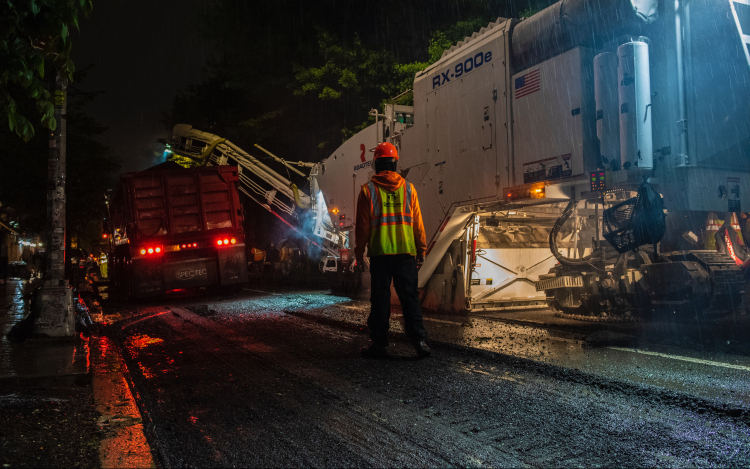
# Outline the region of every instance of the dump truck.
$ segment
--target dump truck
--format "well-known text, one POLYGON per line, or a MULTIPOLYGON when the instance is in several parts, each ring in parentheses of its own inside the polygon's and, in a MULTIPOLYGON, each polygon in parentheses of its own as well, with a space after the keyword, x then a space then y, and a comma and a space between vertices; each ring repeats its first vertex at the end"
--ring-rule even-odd
MULTIPOLYGON (((562 0, 524 20, 500 18, 445 51, 442 58, 414 76, 413 105, 387 104, 384 111, 372 110, 376 122, 353 136, 313 169, 324 201, 341 233, 342 249, 352 249, 356 203, 360 188, 374 174, 370 150, 385 140, 399 147, 399 172, 417 188, 428 241, 427 259, 418 273, 424 308, 450 312, 554 307, 571 316, 646 314, 660 308, 676 312, 735 311, 742 306, 744 249, 746 223, 750 202, 750 8, 748 0, 611 0, 562 0), (640 236, 650 226, 664 224, 660 237, 640 236), (725 220, 721 231, 711 232, 709 219, 725 220), (715 240, 721 251, 706 249, 706 239, 715 240), (643 218, 647 198, 649 217, 643 218)), ((358 275, 345 268, 344 275, 358 275)))
POLYGON ((168 291, 196 287, 216 288, 237 286, 247 282, 247 264, 242 224, 243 214, 237 190, 238 174, 237 167, 225 165, 187 169, 170 162, 142 171, 122 174, 109 204, 111 225, 110 280, 115 290, 137 299, 161 296, 168 291))

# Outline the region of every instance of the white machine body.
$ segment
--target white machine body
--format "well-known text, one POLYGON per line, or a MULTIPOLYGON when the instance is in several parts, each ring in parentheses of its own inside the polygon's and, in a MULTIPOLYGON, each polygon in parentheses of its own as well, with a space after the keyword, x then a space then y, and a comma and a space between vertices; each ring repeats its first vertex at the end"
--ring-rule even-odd
POLYGON ((535 281, 555 264, 547 240, 552 225, 570 198, 583 201, 584 207, 557 247, 569 257, 587 256, 597 229, 589 219, 601 204, 602 191, 633 191, 647 175, 661 193, 669 212, 683 214, 750 210, 750 72, 729 4, 700 0, 690 1, 690 16, 681 5, 653 0, 614 0, 605 6, 594 0, 564 0, 521 22, 500 18, 445 52, 440 60, 414 76, 413 108, 397 107, 413 114, 413 125, 395 125, 396 106, 387 105, 384 119, 355 135, 318 166, 318 181, 330 209, 338 209, 338 228, 352 230, 358 190, 372 175, 370 148, 385 140, 400 147, 399 171, 418 191, 428 243, 427 259, 419 274, 426 308, 446 311, 543 307, 544 293, 535 291, 535 281), (630 29, 623 27, 629 14, 634 18, 630 29), (679 95, 679 81, 691 92, 679 95))
POLYGON ((626 170, 635 169, 651 169, 653 165, 652 122, 648 43, 640 41, 632 41, 619 46, 617 50, 618 62, 618 93, 620 113, 619 119, 621 167, 626 170))

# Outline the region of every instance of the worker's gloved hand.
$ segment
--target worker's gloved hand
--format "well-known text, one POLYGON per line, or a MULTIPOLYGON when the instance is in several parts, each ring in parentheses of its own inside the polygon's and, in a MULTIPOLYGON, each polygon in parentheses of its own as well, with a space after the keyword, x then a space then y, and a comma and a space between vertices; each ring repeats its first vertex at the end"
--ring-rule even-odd
POLYGON ((417 258, 417 268, 420 268, 424 262, 425 259, 424 256, 418 255, 417 258))
POLYGON ((356 264, 355 269, 360 272, 364 272, 365 270, 365 266, 364 259, 362 258, 357 258, 356 260, 356 264))

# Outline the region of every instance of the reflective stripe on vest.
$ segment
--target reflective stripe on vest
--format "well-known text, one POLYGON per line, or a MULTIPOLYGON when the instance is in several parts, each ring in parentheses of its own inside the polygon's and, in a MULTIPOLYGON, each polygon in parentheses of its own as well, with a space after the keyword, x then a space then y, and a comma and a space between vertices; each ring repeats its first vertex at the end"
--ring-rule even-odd
POLYGON ((369 248, 370 255, 410 254, 416 256, 416 248, 412 226, 413 220, 411 210, 411 205, 413 186, 408 182, 394 192, 389 192, 369 181, 364 187, 371 204, 371 214, 369 248))

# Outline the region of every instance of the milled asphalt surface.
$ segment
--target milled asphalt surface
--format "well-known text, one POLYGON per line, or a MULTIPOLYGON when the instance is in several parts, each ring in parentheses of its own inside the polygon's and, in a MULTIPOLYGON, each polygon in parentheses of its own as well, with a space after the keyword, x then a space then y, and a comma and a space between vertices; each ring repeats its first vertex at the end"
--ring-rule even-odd
POLYGON ((578 340, 546 336, 538 329, 521 332, 516 326, 484 324, 481 318, 432 318, 426 322, 434 344, 432 358, 419 360, 407 343, 397 337, 390 360, 363 360, 357 349, 368 342, 361 305, 321 292, 271 294, 247 291, 222 301, 209 297, 182 298, 134 308, 110 305, 108 336, 121 347, 144 421, 144 429, 160 466, 402 466, 595 467, 599 466, 720 467, 750 465, 750 416, 747 403, 748 374, 743 357, 709 357, 651 351, 665 356, 608 348, 587 348, 578 340), (705 391, 694 392, 688 381, 705 391))
MULTIPOLYGON (((731 414, 736 414, 750 409, 750 356, 696 348, 694 343, 689 341, 681 347, 674 346, 670 337, 665 344, 656 342, 639 343, 638 337, 602 331, 593 332, 588 337, 553 328, 545 328, 504 322, 479 316, 448 317, 426 315, 425 319, 432 341, 528 359, 538 363, 580 372, 646 389, 680 395, 690 396, 695 405, 716 407, 731 414), (695 404, 695 399, 701 400, 706 404, 695 404)), ((368 310, 364 303, 338 304, 307 313, 303 309, 287 308, 288 313, 327 323, 365 324, 368 310)), ((391 331, 403 332, 403 321, 397 313, 391 319, 391 331)))

